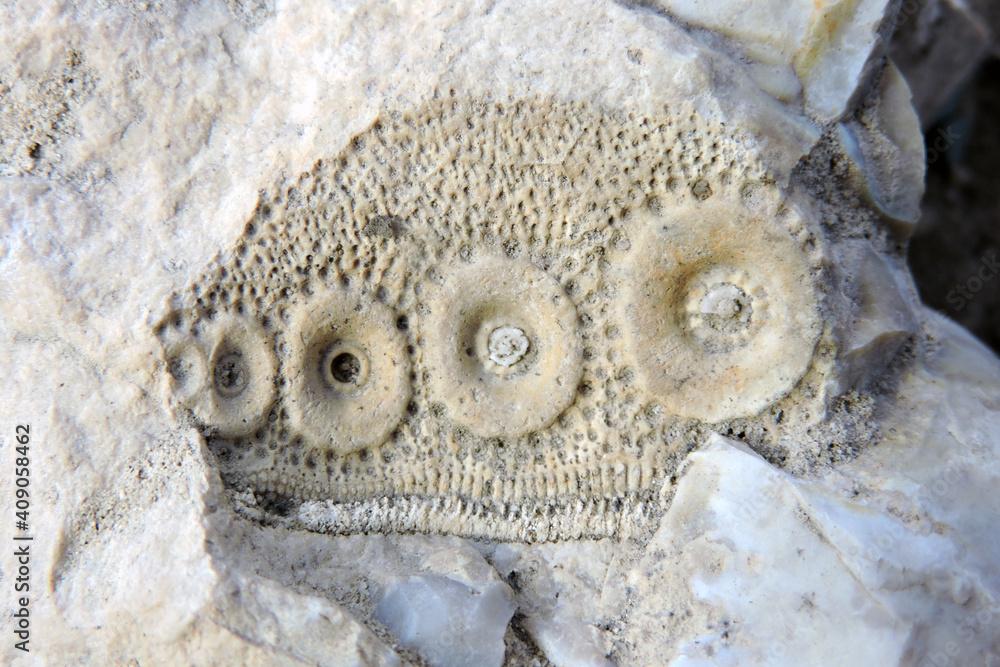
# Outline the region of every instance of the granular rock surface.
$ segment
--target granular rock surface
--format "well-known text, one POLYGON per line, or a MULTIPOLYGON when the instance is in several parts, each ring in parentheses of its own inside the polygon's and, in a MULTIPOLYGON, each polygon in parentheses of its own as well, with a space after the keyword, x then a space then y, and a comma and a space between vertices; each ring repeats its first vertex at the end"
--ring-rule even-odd
POLYGON ((922 306, 904 262, 923 189, 923 140, 907 84, 885 49, 902 7, 892 2, 674 2, 206 2, 12 4, 0 9, 0 322, 2 505, 30 548, 28 565, 6 548, 0 566, 7 582, 27 567, 25 601, 9 598, 2 661, 17 665, 1000 665, 1000 504, 1000 361, 966 332, 922 306))

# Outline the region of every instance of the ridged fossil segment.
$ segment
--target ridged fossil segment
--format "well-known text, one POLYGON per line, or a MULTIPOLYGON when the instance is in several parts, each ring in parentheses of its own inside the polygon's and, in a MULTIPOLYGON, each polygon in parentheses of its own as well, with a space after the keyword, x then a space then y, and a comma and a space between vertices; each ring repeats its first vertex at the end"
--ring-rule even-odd
POLYGON ((285 499, 278 505, 295 525, 330 531, 437 531, 520 539, 550 539, 610 535, 660 502, 660 486, 700 432, 732 417, 751 417, 818 374, 813 358, 822 322, 813 278, 818 242, 806 219, 772 185, 747 143, 687 111, 646 116, 604 112, 590 105, 535 100, 506 104, 444 97, 408 113, 387 112, 343 151, 262 199, 242 238, 184 292, 176 295, 159 327, 175 400, 207 435, 226 482, 264 517, 274 505, 253 506, 255 499, 285 499))

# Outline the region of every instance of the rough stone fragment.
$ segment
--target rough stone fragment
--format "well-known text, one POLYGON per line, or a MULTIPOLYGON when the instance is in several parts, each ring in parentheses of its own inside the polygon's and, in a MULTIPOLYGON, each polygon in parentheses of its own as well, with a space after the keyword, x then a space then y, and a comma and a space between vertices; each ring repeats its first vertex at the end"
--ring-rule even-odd
POLYGON ((894 269, 865 242, 855 241, 839 247, 839 263, 850 270, 857 279, 855 284, 845 290, 848 296, 856 305, 854 317, 844 326, 841 380, 849 387, 865 381, 871 368, 885 367, 895 359, 900 350, 916 333, 917 327, 912 308, 914 291, 911 285, 901 285, 894 269))
MULTIPOLYGON (((877 46, 893 9, 885 2, 672 4, 542 0, 264 3, 206 0, 196 3, 9 3, 0 12, 0 413, 0 456, 8 471, 18 466, 10 425, 31 424, 32 653, 3 646, 0 662, 16 665, 384 665, 464 662, 556 665, 995 663, 1000 654, 997 507, 1000 370, 995 356, 915 302, 903 262, 905 228, 917 193, 916 169, 899 164, 917 151, 904 90, 877 46), (857 125, 854 156, 836 138, 840 122, 857 125)), ((0 555, 4 576, 21 568, 11 549, 0 555)))
POLYGON ((796 87, 791 78, 797 79, 806 109, 824 121, 837 119, 843 114, 856 91, 865 83, 873 58, 877 58, 883 33, 892 26, 894 4, 885 0, 828 0, 821 2, 798 0, 793 2, 734 0, 719 2, 703 2, 699 0, 657 0, 656 5, 689 24, 710 30, 731 40, 735 48, 752 61, 751 73, 762 87, 778 97, 791 100, 796 87))
POLYGON ((473 589, 444 577, 427 575, 411 577, 388 588, 376 610, 376 617, 390 629, 404 646, 414 649, 432 666, 457 667, 476 664, 485 667, 498 667, 503 663, 505 630, 514 609, 500 587, 494 587, 481 591, 473 589))
MULTIPOLYGON (((932 617, 947 628, 962 619, 961 605, 981 606, 983 593, 966 574, 940 565, 960 558, 955 546, 922 521, 899 517, 867 502, 856 502, 820 486, 787 478, 739 444, 718 437, 692 458, 670 509, 637 575, 649 578, 653 589, 664 590, 678 583, 669 568, 696 568, 688 583, 701 625, 691 625, 678 644, 671 665, 732 664, 824 664, 834 655, 845 664, 872 661, 881 665, 901 662, 932 617), (915 581, 926 582, 924 591, 909 593, 906 589, 915 581), (783 635, 782 642, 766 641, 794 625, 795 633, 783 635), (767 537, 777 532, 785 536, 779 544, 767 537), (762 575, 778 570, 785 576, 777 578, 762 575)), ((995 638, 978 624, 967 631, 974 640, 959 650, 964 657, 981 656, 995 638)), ((656 660, 655 650, 636 642, 636 657, 640 663, 656 660)), ((633 620, 652 619, 659 607, 646 603, 633 613, 633 620)))
POLYGON ((481 665, 485 667, 498 667, 504 663, 506 626, 515 612, 510 590, 480 558, 440 552, 423 562, 422 567, 441 573, 413 575, 387 583, 375 608, 375 617, 389 628, 403 646, 413 649, 433 667, 462 667, 466 665, 481 665))
POLYGON ((515 599, 524 627, 548 660, 558 667, 607 667, 613 664, 608 657, 610 642, 604 631, 598 627, 604 617, 601 602, 605 592, 602 577, 609 572, 610 543, 578 543, 571 545, 540 545, 534 549, 513 545, 500 545, 490 556, 502 577, 518 584, 515 599))
MULTIPOLYGON (((394 651, 374 637, 369 629, 359 623, 340 607, 321 597, 298 594, 269 579, 254 576, 238 580, 229 590, 219 590, 211 619, 214 624, 265 649, 261 651, 260 664, 273 664, 273 660, 286 660, 293 664, 306 664, 331 667, 344 665, 396 667, 402 663, 394 651)), ((233 659, 219 650, 216 660, 228 663, 233 659)), ((196 661, 203 660, 203 656, 196 654, 191 657, 196 661)))
POLYGON ((911 233, 920 216, 920 204, 924 193, 925 165, 925 147, 920 122, 913 109, 909 87, 897 68, 891 62, 883 72, 878 93, 871 105, 860 109, 851 120, 841 124, 841 135, 845 151, 855 162, 864 188, 872 202, 887 218, 901 226, 903 235, 911 233))

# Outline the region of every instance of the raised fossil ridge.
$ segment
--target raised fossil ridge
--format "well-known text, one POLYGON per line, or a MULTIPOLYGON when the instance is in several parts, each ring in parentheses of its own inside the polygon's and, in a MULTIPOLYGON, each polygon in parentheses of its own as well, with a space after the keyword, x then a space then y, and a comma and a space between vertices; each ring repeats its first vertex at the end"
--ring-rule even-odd
POLYGON ((520 539, 549 539, 615 534, 627 520, 658 504, 663 479, 674 470, 695 431, 733 419, 751 419, 801 392, 816 396, 823 372, 817 353, 825 334, 819 276, 823 249, 813 221, 772 183, 746 141, 688 111, 665 109, 657 117, 605 112, 590 105, 534 100, 504 104, 445 95, 412 112, 385 113, 335 158, 320 161, 294 183, 263 197, 242 238, 172 302, 158 329, 173 401, 204 433, 231 488, 251 491, 250 504, 266 497, 296 500, 295 522, 310 529, 336 531, 435 531, 520 539))

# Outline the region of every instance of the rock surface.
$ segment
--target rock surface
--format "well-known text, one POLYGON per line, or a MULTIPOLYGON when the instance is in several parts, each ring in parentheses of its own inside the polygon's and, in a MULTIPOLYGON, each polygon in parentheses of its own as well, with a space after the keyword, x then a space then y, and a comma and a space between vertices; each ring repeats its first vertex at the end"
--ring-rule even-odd
MULTIPOLYGON (((220 3, 11 4, 0 10, 0 287, 1 449, 6 471, 16 469, 16 424, 30 424, 30 654, 5 644, 3 661, 15 664, 467 665, 713 665, 1000 664, 1000 503, 1000 362, 968 334, 920 305, 902 259, 922 184, 920 133, 904 82, 885 60, 885 38, 901 8, 887 1, 770 3, 438 2, 220 3), (581 307, 661 294, 682 325, 607 307, 601 329, 579 353, 602 388, 581 418, 608 430, 544 444, 491 433, 435 446, 427 477, 447 460, 461 473, 475 456, 519 469, 563 469, 566 450, 597 471, 587 493, 540 475, 537 488, 514 486, 483 514, 461 514, 484 490, 471 484, 431 501, 357 482, 358 501, 341 499, 327 486, 303 499, 288 476, 261 492, 221 456, 220 438, 267 424, 267 407, 249 401, 207 402, 204 385, 191 387, 192 407, 178 378, 200 362, 169 368, 157 327, 173 298, 231 260, 273 191, 286 192, 325 158, 362 155, 355 139, 395 112, 416 113, 451 97, 574 109, 570 119, 592 113, 640 136, 597 166, 611 170, 597 191, 650 175, 607 201, 617 226, 644 234, 593 236, 599 287, 567 291, 581 307), (749 274, 757 267, 786 267, 779 290, 749 287, 751 275, 707 272, 674 300, 699 239, 684 224, 739 212, 703 246, 749 274), (690 401, 663 354, 639 366, 628 345, 645 334, 711 350, 704 363, 686 363, 700 394, 690 401), (671 181, 644 147, 640 120, 662 116, 684 108, 671 181), (767 355, 790 350, 768 367, 737 353, 760 330, 767 355), (674 264, 632 259, 667 239, 681 239, 674 264), (776 323, 761 319, 761 305, 795 312, 776 323), (727 376, 713 355, 728 355, 737 371, 727 376), (767 238, 786 253, 766 257, 767 238), (756 221, 734 232, 732 219, 756 221)), ((238 396, 266 376, 262 391, 285 392, 283 361, 218 357, 204 354, 212 381, 238 396)), ((569 188, 585 167, 565 153, 524 153, 511 170, 563 169, 550 189, 569 188)), ((374 466, 373 445, 337 435, 329 445, 374 466)), ((373 216, 373 243, 392 244, 399 220, 373 216)), ((388 448, 403 456, 420 442, 423 426, 388 448)), ((545 136, 542 148, 563 145, 528 123, 514 137, 545 136)), ((448 421, 429 408, 406 423, 434 425, 448 421)), ((5 548, 0 568, 7 582, 19 565, 5 548)), ((234 354, 258 339, 220 336, 234 354)), ((12 472, 2 497, 13 518, 12 472)), ((527 273, 556 271, 534 258, 527 273)), ((425 227, 443 231, 443 209, 425 227)), ((345 479, 366 479, 362 468, 347 468, 345 479)), ((444 132, 434 150, 451 150, 444 132)))

